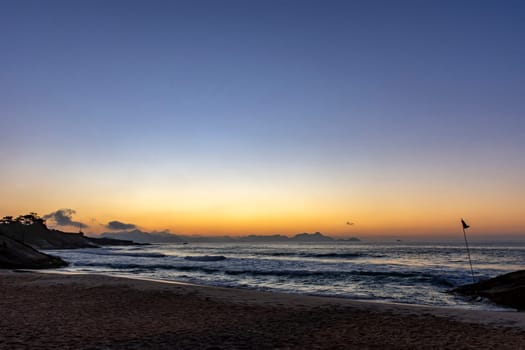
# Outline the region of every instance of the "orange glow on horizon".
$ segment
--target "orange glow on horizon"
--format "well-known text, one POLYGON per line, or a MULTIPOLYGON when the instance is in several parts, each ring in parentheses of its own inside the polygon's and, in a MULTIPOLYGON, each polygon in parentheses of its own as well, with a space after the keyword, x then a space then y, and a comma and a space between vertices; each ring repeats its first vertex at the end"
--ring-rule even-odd
POLYGON ((432 180, 411 174, 407 178, 378 176, 348 178, 340 174, 327 179, 327 174, 305 175, 301 178, 289 177, 270 179, 257 177, 253 179, 239 178, 237 182, 226 176, 210 179, 197 179, 183 184, 173 183, 157 176, 120 181, 125 174, 106 176, 95 174, 90 182, 84 183, 79 177, 65 183, 52 177, 45 182, 31 172, 23 172, 13 180, 14 186, 2 185, 3 200, 0 204, 0 215, 17 215, 35 211, 43 215, 61 208, 76 209, 74 220, 85 222, 89 227, 86 232, 99 233, 107 231, 104 225, 114 220, 135 224, 143 231, 157 231, 168 230, 173 233, 211 235, 280 234, 290 235, 302 232, 320 232, 334 236, 356 236, 360 237, 388 235, 424 237, 434 235, 457 234, 459 218, 464 217, 471 225, 473 234, 518 234, 525 232, 524 205, 525 189, 510 185, 503 179, 493 182, 491 188, 485 188, 483 181, 464 181, 450 184, 432 180), (354 226, 345 225, 347 221, 355 222, 354 226))

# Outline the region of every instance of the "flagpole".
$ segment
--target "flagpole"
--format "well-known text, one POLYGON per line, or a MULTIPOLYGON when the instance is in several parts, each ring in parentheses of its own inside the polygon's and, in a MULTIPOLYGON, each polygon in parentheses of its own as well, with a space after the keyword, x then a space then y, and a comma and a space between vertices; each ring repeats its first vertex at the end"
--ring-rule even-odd
POLYGON ((466 247, 467 250, 470 267, 471 270, 472 282, 475 283, 473 268, 471 258, 469 247, 466 234, 465 227, 466 226, 462 225, 463 226, 463 230, 466 247))

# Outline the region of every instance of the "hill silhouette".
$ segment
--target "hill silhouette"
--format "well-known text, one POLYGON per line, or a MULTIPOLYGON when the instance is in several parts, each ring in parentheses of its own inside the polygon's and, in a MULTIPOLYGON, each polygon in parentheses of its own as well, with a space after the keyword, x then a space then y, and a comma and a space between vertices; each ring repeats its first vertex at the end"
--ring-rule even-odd
POLYGON ((45 220, 41 218, 35 212, 15 218, 8 216, 3 217, 0 221, 0 268, 51 268, 62 267, 68 265, 62 259, 40 252, 36 249, 64 249, 87 248, 96 248, 102 245, 129 245, 135 243, 131 241, 126 241, 103 238, 104 239, 86 237, 81 233, 67 233, 56 230, 50 230, 46 225, 45 220))
POLYGON ((32 213, 14 218, 10 216, 6 216, 0 220, 0 234, 28 245, 36 249, 65 249, 88 248, 96 248, 102 245, 130 245, 135 243, 131 241, 104 239, 88 237, 81 233, 71 233, 50 229, 46 225, 45 220, 41 218, 35 213, 32 213))
MULTIPOLYGON (((329 243, 339 241, 331 237, 324 235, 320 232, 310 233, 300 233, 290 237, 281 234, 267 235, 251 235, 235 237, 227 236, 195 236, 174 234, 167 232, 146 232, 135 229, 136 230, 113 232, 105 232, 99 236, 107 238, 131 240, 140 243, 181 243, 185 242, 204 243, 233 243, 237 242, 262 243, 296 243, 300 242, 313 243, 329 243)), ((346 241, 360 241, 356 238, 351 238, 346 241)))

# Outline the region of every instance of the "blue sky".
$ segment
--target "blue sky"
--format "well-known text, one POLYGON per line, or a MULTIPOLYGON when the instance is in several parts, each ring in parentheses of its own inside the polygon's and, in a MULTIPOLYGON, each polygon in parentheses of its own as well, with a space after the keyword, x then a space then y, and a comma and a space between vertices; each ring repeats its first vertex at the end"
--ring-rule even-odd
MULTIPOLYGON (((358 207, 363 195, 389 196, 380 190, 402 187, 422 198, 433 197, 423 189, 450 190, 454 195, 471 196, 487 206, 484 211, 471 213, 481 217, 498 197, 480 197, 480 191, 504 194, 505 206, 516 210, 517 196, 523 194, 525 110, 524 88, 525 36, 525 4, 517 1, 52 1, 0 1, 0 117, 5 127, 0 132, 0 159, 10 170, 0 178, 16 205, 2 207, 3 211, 18 210, 31 206, 31 187, 20 187, 19 181, 33 182, 51 193, 64 186, 72 190, 107 181, 108 186, 126 191, 163 192, 155 184, 172 182, 205 188, 219 186, 257 187, 268 183, 278 190, 300 183, 298 192, 284 190, 287 197, 302 197, 306 191, 330 193, 330 206, 340 205, 349 188, 356 188, 351 208, 358 207)), ((512 216, 513 231, 523 222, 512 216)), ((104 192, 90 191, 93 198, 103 198, 104 192)), ((176 186, 169 189, 176 198, 180 189, 176 186)), ((163 204, 152 195, 155 209, 163 204)), ((87 201, 87 193, 78 197, 77 202, 87 201)), ((45 193, 36 191, 37 203, 45 193)), ((70 197, 60 201, 69 208, 70 197)), ((386 215, 388 205, 376 215, 386 215)), ((265 202, 261 210, 273 204, 265 202)))

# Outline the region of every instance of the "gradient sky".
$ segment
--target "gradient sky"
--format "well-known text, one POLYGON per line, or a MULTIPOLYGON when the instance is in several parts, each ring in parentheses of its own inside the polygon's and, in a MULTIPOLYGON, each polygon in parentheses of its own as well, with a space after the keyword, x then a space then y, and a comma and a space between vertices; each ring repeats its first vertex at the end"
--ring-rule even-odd
POLYGON ((64 207, 77 210, 74 218, 91 226, 87 231, 101 232, 109 220, 137 224, 141 229, 193 234, 290 233, 318 231, 338 235, 418 234, 422 236, 460 232, 459 218, 464 217, 471 225, 471 235, 525 233, 525 3, 521 1, 230 1, 50 1, 0 0, 0 215, 16 215, 35 210, 42 215, 64 207))

